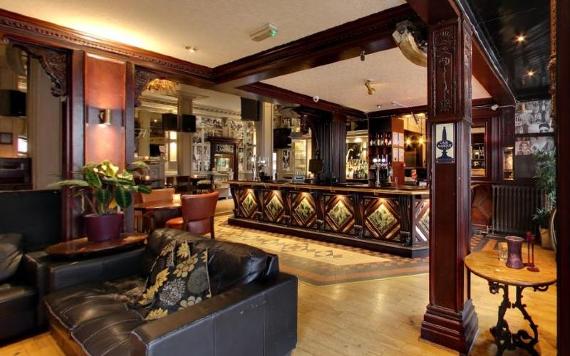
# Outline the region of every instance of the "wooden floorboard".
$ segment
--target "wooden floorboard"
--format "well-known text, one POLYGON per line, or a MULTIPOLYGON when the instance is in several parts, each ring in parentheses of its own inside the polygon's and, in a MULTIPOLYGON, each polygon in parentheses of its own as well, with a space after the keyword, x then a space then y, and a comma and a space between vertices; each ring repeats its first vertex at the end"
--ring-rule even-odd
MULTIPOLYGON (((428 273, 415 275, 319 286, 303 282, 299 284, 299 312, 298 345, 293 354, 297 356, 386 355, 407 356, 456 355, 455 352, 419 339, 420 327, 428 300, 428 273)), ((556 287, 552 287, 546 292, 534 292, 530 289, 525 290, 523 300, 535 322, 539 325, 540 339, 538 349, 542 355, 556 355, 556 287)), ((479 320, 479 335, 470 355, 495 355, 496 350, 489 328, 496 324, 497 308, 503 296, 490 294, 486 281, 473 275, 472 280, 472 297, 479 320)), ((29 355, 50 356, 64 355, 48 332, 0 348, 0 356, 25 356, 29 355)), ((512 331, 527 326, 517 310, 509 310, 506 315, 512 331)), ((522 351, 505 352, 505 355, 526 355, 522 351)), ((512 288, 511 296, 515 295, 512 288)))

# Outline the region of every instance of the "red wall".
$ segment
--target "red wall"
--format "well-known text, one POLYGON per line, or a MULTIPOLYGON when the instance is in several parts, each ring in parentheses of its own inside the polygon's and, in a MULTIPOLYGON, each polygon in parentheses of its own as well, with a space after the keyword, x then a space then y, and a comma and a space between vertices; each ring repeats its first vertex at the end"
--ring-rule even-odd
POLYGON ((108 160, 121 167, 125 166, 125 128, 124 121, 126 78, 126 63, 93 55, 87 54, 85 60, 85 95, 86 115, 85 138, 85 162, 90 163, 108 160), (98 115, 100 110, 111 109, 111 125, 100 124, 98 115))

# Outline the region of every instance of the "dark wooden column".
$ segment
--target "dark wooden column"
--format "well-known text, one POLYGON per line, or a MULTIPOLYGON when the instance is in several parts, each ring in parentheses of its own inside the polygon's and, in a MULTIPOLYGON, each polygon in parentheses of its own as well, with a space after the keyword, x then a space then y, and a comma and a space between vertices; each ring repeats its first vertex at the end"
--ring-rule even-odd
POLYGON ((312 135, 312 158, 316 158, 316 151, 319 150, 320 157, 323 161, 323 170, 322 179, 335 177, 340 182, 344 182, 346 175, 346 137, 347 133, 346 126, 346 116, 338 113, 334 113, 305 107, 301 107, 296 110, 303 118, 311 129, 312 135))
MULTIPOLYGON (((80 50, 73 50, 71 57, 71 64, 69 72, 69 79, 68 110, 65 117, 63 141, 64 152, 63 165, 63 175, 65 179, 81 178, 81 169, 84 164, 84 114, 85 110, 84 95, 84 64, 85 52, 80 50)), ((64 240, 69 240, 80 235, 79 222, 82 213, 77 199, 73 197, 69 190, 63 189, 62 212, 62 216, 63 222, 62 227, 64 240)))
POLYGON ((554 18, 556 33, 556 50, 554 54, 554 69, 556 74, 552 77, 555 81, 555 96, 557 132, 557 178, 558 188, 557 192, 558 240, 557 250, 558 254, 558 287, 557 291, 558 295, 558 333, 557 337, 558 343, 558 355, 570 355, 570 306, 568 302, 568 296, 570 292, 570 236, 570 188, 568 184, 570 173, 570 147, 567 140, 570 135, 570 120, 569 116, 570 110, 570 0, 555 0, 553 5, 558 11, 554 18))
POLYGON ((469 151, 471 136, 471 96, 472 26, 457 17, 430 25, 429 30, 428 65, 428 98, 430 146, 429 161, 431 177, 429 304, 421 328, 421 337, 428 340, 464 353, 469 351, 478 330, 478 322, 470 297, 468 276, 463 262, 469 248, 470 230, 470 166, 469 151), (442 132, 444 126, 446 130, 447 146, 442 144, 445 139, 436 135, 436 131, 442 132), (440 149, 447 149, 447 159, 440 149))

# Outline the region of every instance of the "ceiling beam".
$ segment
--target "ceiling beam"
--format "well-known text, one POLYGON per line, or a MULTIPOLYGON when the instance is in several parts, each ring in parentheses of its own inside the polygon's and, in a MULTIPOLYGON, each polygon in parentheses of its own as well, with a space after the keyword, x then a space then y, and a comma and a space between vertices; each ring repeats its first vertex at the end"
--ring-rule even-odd
POLYGON ((409 5, 426 24, 435 23, 453 16, 462 17, 462 16, 472 23, 474 28, 473 34, 472 61, 472 72, 474 76, 497 102, 502 105, 514 105, 516 101, 512 89, 509 85, 504 74, 502 72, 499 62, 477 23, 473 13, 465 0, 441 0, 437 1, 413 0, 407 0, 409 5))
POLYGON ((295 41, 260 52, 214 68, 214 76, 217 83, 226 86, 239 87, 275 77, 336 62, 359 56, 363 50, 368 54, 396 47, 392 35, 398 22, 408 19, 413 21, 419 18, 409 5, 404 4, 304 37, 295 41))
POLYGON ((307 95, 301 94, 264 83, 259 82, 239 87, 240 90, 246 91, 255 95, 257 99, 268 101, 274 101, 270 99, 275 99, 281 103, 298 104, 303 106, 343 115, 350 118, 360 119, 364 119, 367 117, 365 112, 355 109, 347 107, 321 99, 317 101, 313 100, 313 97, 307 95))

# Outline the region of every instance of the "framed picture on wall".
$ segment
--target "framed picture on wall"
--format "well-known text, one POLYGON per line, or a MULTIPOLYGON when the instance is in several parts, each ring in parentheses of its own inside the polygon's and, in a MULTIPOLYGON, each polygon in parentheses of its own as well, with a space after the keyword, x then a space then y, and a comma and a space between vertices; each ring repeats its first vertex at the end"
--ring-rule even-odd
POLYGON ((0 144, 10 145, 13 144, 13 134, 8 132, 0 132, 0 144))
POLYGON ((524 102, 518 103, 515 115, 515 134, 541 134, 554 132, 551 114, 551 104, 550 100, 535 100, 537 101, 524 102))
POLYGON ((522 136, 517 136, 515 143, 515 156, 525 156, 532 155, 540 151, 550 151, 554 150, 554 145, 555 145, 553 136, 534 136, 530 137, 522 136))
POLYGON ((436 124, 435 131, 435 151, 436 163, 455 163, 455 144, 454 131, 455 127, 453 123, 443 123, 441 124, 436 124))

